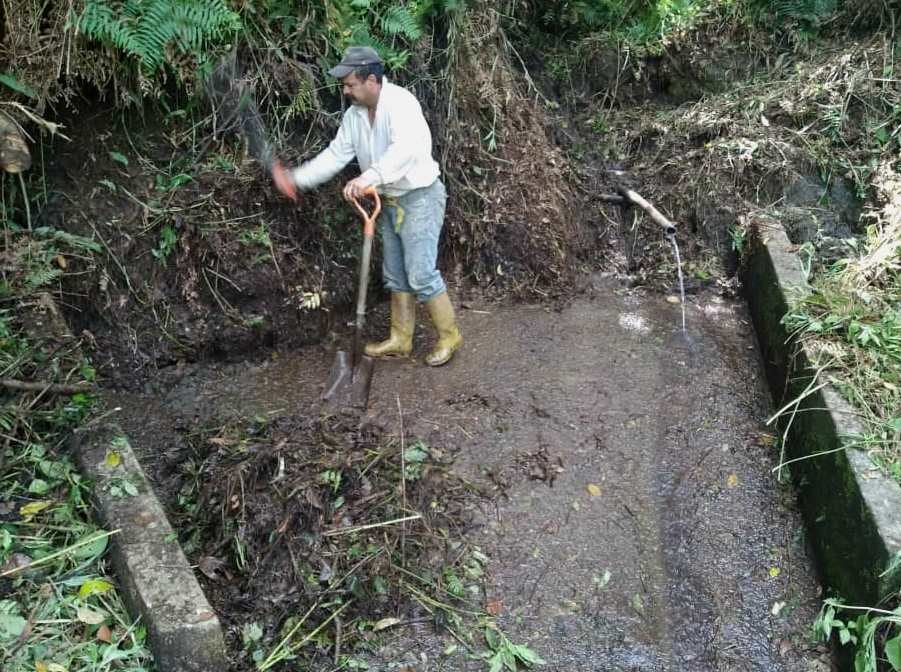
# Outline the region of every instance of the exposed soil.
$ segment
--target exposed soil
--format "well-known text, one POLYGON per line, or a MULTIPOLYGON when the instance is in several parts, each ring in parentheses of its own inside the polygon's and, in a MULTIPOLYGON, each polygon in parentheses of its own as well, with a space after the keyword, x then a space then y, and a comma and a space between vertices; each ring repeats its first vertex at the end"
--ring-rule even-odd
MULTIPOLYGON (((110 394, 109 401, 122 407, 121 420, 181 519, 186 520, 176 492, 194 472, 216 517, 236 491, 235 466, 254 464, 255 472, 243 471, 246 523, 265 558, 251 578, 236 565, 236 554, 215 538, 185 534, 195 563, 209 555, 225 562, 215 580, 199 573, 229 627, 236 660, 242 660, 241 627, 252 620, 262 624, 269 649, 289 616, 299 616, 310 606, 309 596, 291 576, 291 547, 322 549, 309 536, 322 528, 359 522, 326 516, 306 497, 274 497, 269 482, 280 474, 277 454, 285 457, 285 479, 306 479, 330 465, 358 474, 361 453, 400 441, 401 417, 406 440, 420 439, 437 452, 428 459, 444 481, 427 478, 409 503, 428 516, 410 525, 421 537, 444 524, 460 548, 478 548, 490 559, 475 602, 496 614, 503 631, 515 642, 527 644, 547 661, 547 670, 831 670, 825 650, 810 647, 807 631, 818 607, 818 591, 791 490, 775 481, 772 439, 763 425, 769 407, 751 330, 742 304, 703 291, 688 305, 688 334, 679 331, 679 309, 658 296, 620 290, 612 279, 597 278, 584 298, 561 310, 539 306, 497 307, 472 301, 460 317, 467 344, 450 366, 432 370, 415 360, 378 363, 369 408, 362 425, 321 414, 317 396, 328 369, 329 353, 320 346, 283 352, 263 362, 175 368, 150 381, 145 392, 110 394), (223 426, 223 418, 243 418, 245 442, 237 460, 234 445, 208 441, 200 454, 193 427, 223 426), (271 548, 286 512, 293 516, 283 535, 292 542, 271 548), (266 426, 265 439, 255 439, 253 426, 266 426), (204 460, 185 470, 186 455, 204 460)), ((356 640, 357 655, 380 667, 407 664, 417 669, 476 670, 485 662, 468 660, 443 626, 401 591, 394 602, 367 601, 356 614, 373 619, 394 615, 409 625, 356 640)), ((447 544, 427 543, 409 561, 434 574, 447 561, 447 544)), ((332 655, 333 630, 306 651, 308 655, 332 655)), ((345 489, 353 512, 365 495, 353 477, 345 489)), ((426 327, 417 334, 416 356, 422 357, 432 333, 426 327)))
MULTIPOLYGON (((741 237, 760 220, 783 214, 761 204, 780 200, 800 217, 800 241, 848 231, 860 208, 847 184, 822 183, 802 150, 783 152, 794 124, 810 122, 810 108, 782 114, 780 97, 763 90, 752 114, 722 86, 710 109, 690 105, 720 77, 711 58, 690 71, 707 47, 701 43, 678 61, 649 61, 650 79, 626 83, 618 99, 593 100, 592 86, 610 90, 602 53, 586 59, 584 88, 560 108, 546 104, 516 70, 496 18, 485 13, 466 26, 497 59, 464 49, 453 69, 462 84, 436 146, 453 165, 447 177, 451 198, 440 262, 454 294, 466 345, 450 365, 436 370, 421 364, 432 335, 429 326, 418 329, 414 359, 378 363, 370 404, 363 416, 335 412, 318 400, 335 347, 350 342, 344 314, 352 298, 359 236, 351 210, 339 199, 340 178, 294 207, 275 196, 268 179, 235 138, 217 138, 200 159, 185 157, 187 125, 163 117, 130 134, 105 115, 78 119, 79 148, 55 148, 49 175, 59 191, 88 198, 53 197, 40 222, 102 242, 102 262, 72 256, 61 298, 74 331, 91 343, 108 401, 140 452, 226 630, 235 670, 249 670, 296 626, 300 637, 325 623, 301 652, 308 669, 368 663, 372 669, 475 670, 485 667, 484 627, 494 621, 510 640, 533 648, 551 670, 826 672, 832 668, 827 649, 810 644, 809 629, 821 599, 791 489, 774 478, 775 442, 763 423, 770 410, 751 328, 734 289, 741 237), (615 189, 609 169, 624 164, 633 174, 624 180, 676 220, 686 275, 688 331, 682 333, 680 309, 661 296, 677 289, 670 244, 645 217, 606 204, 600 196, 615 189), (823 214, 826 195, 848 211, 823 214), (510 305, 508 298, 545 301, 510 305), (743 145, 730 136, 758 138, 743 145)), ((373 286, 368 335, 381 336, 386 307, 373 286)), ((728 62, 745 75, 762 66, 761 56, 735 51, 728 62)), ((443 111, 443 93, 423 97, 443 111)))

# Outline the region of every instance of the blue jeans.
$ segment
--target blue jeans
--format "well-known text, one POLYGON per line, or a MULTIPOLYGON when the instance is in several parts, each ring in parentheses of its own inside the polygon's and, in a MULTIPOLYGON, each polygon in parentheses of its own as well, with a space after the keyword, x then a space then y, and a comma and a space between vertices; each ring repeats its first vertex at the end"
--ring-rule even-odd
POLYGON ((392 292, 414 293, 420 302, 426 302, 446 291, 446 285, 436 266, 439 237, 443 224, 447 195, 443 184, 439 178, 430 186, 411 191, 398 198, 395 205, 386 203, 379 219, 383 256, 383 278, 386 288, 392 292), (403 210, 402 223, 397 231, 398 208, 403 210))

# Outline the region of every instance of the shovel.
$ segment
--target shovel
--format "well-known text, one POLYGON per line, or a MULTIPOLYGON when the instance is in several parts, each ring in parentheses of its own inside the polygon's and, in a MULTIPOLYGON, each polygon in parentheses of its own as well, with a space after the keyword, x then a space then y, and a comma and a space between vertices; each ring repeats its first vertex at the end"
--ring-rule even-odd
POLYGON ((374 209, 370 215, 357 199, 353 198, 353 203, 363 220, 363 242, 358 289, 354 340, 352 354, 342 350, 337 350, 322 398, 336 405, 363 408, 367 405, 372 378, 374 363, 373 359, 362 354, 361 343, 363 327, 365 323, 366 303, 370 262, 376 219, 381 209, 380 197, 374 187, 370 187, 364 193, 374 199, 374 209))

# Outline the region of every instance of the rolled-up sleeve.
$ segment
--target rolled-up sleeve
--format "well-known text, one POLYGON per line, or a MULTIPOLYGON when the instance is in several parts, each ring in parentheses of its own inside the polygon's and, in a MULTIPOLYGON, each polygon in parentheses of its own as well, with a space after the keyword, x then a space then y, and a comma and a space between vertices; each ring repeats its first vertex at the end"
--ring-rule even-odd
POLYGON ((312 189, 329 180, 340 172, 355 156, 353 137, 352 121, 346 113, 336 135, 327 148, 315 157, 294 170, 293 175, 296 185, 302 189, 312 189))

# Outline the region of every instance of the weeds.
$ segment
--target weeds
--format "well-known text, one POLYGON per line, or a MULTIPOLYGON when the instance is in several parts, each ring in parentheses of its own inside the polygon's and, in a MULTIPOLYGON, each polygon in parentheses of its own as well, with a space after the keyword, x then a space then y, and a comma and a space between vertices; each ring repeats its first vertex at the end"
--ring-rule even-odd
POLYGON ((798 300, 784 319, 786 326, 808 344, 816 367, 825 367, 832 383, 861 412, 868 431, 859 443, 886 472, 901 481, 901 335, 901 244, 898 221, 885 221, 870 228, 868 238, 858 256, 844 259, 814 277, 812 291, 798 300))
POLYGON ((891 611, 881 609, 848 605, 836 599, 826 599, 814 624, 815 635, 823 641, 829 641, 833 635, 837 636, 841 645, 851 645, 856 648, 854 672, 875 672, 886 669, 881 663, 888 663, 892 671, 901 672, 901 606, 891 611), (877 654, 877 648, 884 652, 884 657, 877 654), (847 618, 839 618, 842 612, 846 612, 847 618))
MULTIPOLYGON (((102 672, 126 667, 133 672, 152 670, 143 627, 130 621, 112 581, 108 579, 104 557, 112 531, 101 530, 91 520, 89 503, 90 487, 76 471, 64 447, 67 435, 88 417, 94 401, 90 395, 80 393, 62 397, 37 391, 0 396, 0 435, 3 441, 0 459, 0 668, 10 672, 63 672, 102 672)), ((50 338, 35 338, 22 329, 24 315, 5 309, 0 313, 0 363, 5 375, 28 379, 44 376, 69 383, 93 378, 93 368, 77 355, 77 349, 50 338)), ((17 294, 19 303, 34 298, 17 294)), ((82 248, 93 248, 82 240, 82 248)))

